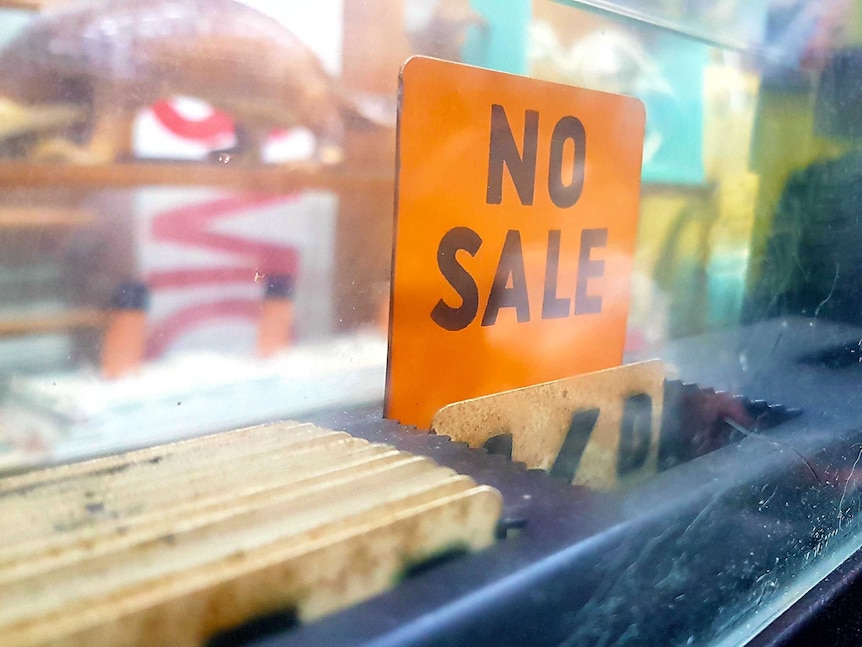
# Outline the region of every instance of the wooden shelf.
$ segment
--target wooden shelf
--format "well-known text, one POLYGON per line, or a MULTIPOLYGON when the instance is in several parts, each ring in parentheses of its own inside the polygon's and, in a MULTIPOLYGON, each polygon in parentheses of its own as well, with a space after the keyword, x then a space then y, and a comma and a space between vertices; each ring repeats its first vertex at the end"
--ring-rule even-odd
POLYGON ((90 211, 49 207, 12 207, 0 205, 0 229, 12 229, 72 227, 84 226, 95 221, 95 214, 90 211))
POLYGON ((62 2, 66 2, 69 0, 0 0, 0 8, 36 11, 43 9, 52 5, 60 4, 62 2))
POLYGON ((98 328, 103 326, 107 315, 103 310, 91 309, 72 309, 55 312, 43 312, 13 316, 0 315, 0 337, 27 334, 54 332, 79 328, 98 328))
POLYGON ((289 193, 304 189, 315 189, 341 191, 394 184, 394 169, 384 169, 348 172, 336 169, 321 170, 309 165, 278 165, 254 167, 230 167, 219 165, 172 163, 127 163, 89 166, 53 163, 23 163, 4 161, 0 163, 0 187, 77 187, 108 188, 156 185, 187 186, 214 186, 260 192, 289 193))

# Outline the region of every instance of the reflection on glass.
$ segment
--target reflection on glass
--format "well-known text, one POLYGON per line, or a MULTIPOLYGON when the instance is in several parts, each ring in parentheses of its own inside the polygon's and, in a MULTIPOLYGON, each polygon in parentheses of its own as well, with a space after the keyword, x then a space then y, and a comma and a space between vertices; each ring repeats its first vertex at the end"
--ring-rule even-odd
POLYGON ((593 525, 607 552, 582 568, 607 581, 574 611, 574 643, 742 644, 858 546, 861 327, 859 242, 862 25, 859 2, 510 1, 508 12, 485 0, 320 0, 311 4, 221 0, 46 1, 44 10, 0 10, 0 473, 283 418, 347 412, 382 402, 386 369, 398 67, 417 52, 641 99, 647 111, 638 233, 625 361, 661 357, 667 369, 657 466, 635 487, 601 496, 608 515, 593 525), (626 528, 627 542, 607 539, 614 523, 626 528))

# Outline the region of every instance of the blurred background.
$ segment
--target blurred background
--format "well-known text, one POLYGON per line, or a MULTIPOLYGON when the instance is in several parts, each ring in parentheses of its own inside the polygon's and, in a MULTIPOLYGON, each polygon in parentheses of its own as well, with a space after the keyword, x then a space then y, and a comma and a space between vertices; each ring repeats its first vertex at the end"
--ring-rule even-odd
POLYGON ((790 313, 853 322, 862 320, 857 290, 855 201, 862 157, 858 157, 862 17, 856 0, 595 0, 320 0, 316 3, 214 0, 0 0, 0 471, 328 409, 380 402, 383 396, 394 197, 395 121, 398 69, 409 55, 425 54, 532 77, 639 97, 646 107, 639 237, 626 352, 640 357, 658 353, 667 341, 790 313))

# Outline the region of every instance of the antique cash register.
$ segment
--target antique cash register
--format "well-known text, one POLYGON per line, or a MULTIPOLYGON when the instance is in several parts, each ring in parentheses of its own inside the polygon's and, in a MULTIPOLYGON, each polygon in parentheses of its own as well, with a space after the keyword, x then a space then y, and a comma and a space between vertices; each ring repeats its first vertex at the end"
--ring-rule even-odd
POLYGON ((314 6, 246 0, 0 0, 0 644, 17 645, 770 645, 855 644, 862 486, 862 316, 858 272, 862 11, 858 2, 663 2, 567 0, 322 0, 314 6))

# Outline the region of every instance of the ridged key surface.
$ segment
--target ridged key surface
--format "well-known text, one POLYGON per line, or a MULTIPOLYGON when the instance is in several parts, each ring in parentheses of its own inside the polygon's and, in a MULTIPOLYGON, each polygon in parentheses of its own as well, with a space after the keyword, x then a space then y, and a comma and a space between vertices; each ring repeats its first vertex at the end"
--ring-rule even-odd
POLYGON ((258 616, 289 610, 301 620, 312 619, 376 594, 394 584, 409 566, 453 549, 478 549, 491 545, 502 504, 499 493, 428 459, 309 424, 277 423, 215 435, 0 479, 0 631, 4 645, 199 645, 218 632, 258 616))

